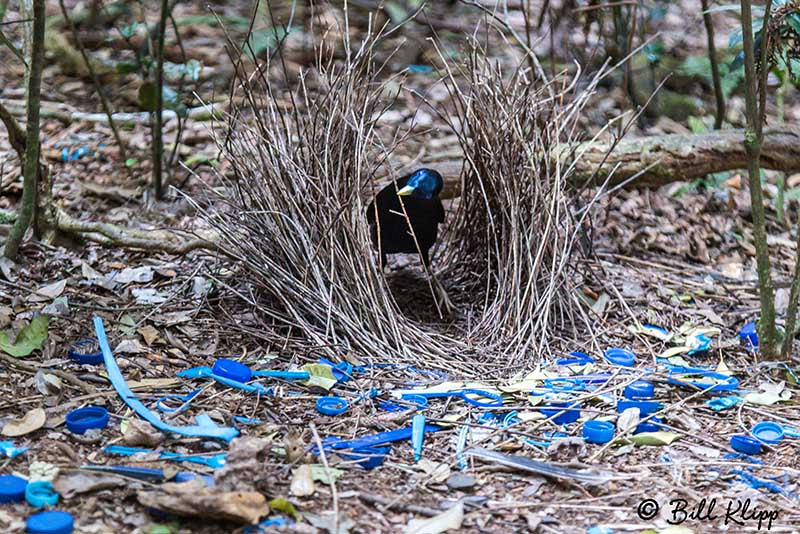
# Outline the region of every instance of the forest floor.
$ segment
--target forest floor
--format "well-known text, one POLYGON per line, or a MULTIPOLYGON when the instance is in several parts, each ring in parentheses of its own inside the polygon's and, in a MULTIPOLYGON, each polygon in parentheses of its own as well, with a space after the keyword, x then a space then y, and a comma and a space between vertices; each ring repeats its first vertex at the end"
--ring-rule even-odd
MULTIPOLYGON (((259 338, 260 323, 215 281, 227 274, 225 262, 201 250, 179 257, 111 248, 85 241, 27 242, 20 265, 0 262, 0 329, 17 334, 40 313, 50 317, 42 349, 17 358, 0 351, 0 433, 26 451, 14 457, 0 449, 0 473, 52 480, 61 497, 55 508, 73 513, 77 533, 243 532, 242 522, 220 520, 266 510, 256 494, 266 496, 277 524, 294 519, 290 526, 262 526, 262 532, 441 532, 441 526, 406 526, 415 518, 456 525, 464 532, 743 532, 798 532, 800 481, 798 436, 765 446, 759 455, 739 455, 728 441, 764 420, 800 428, 796 351, 788 367, 760 360, 739 341, 739 330, 759 314, 747 178, 733 171, 690 183, 675 183, 656 189, 624 189, 603 198, 591 216, 591 249, 584 260, 597 275, 583 290, 598 321, 581 346, 562 346, 552 354, 530 355, 542 364, 530 374, 484 368, 476 361, 474 376, 448 376, 508 393, 498 419, 457 398, 431 400, 424 416, 442 429, 426 433, 421 461, 416 462, 409 439, 396 442, 380 467, 366 470, 329 451, 322 459, 308 452, 323 437, 354 437, 409 427, 415 410, 384 411, 380 404, 390 396, 369 397, 370 391, 392 392, 413 383, 430 386, 442 381, 409 368, 357 368, 331 391, 353 401, 345 415, 323 416, 314 407, 322 389, 284 380, 259 380, 273 389, 271 396, 253 395, 204 381, 177 378, 177 372, 225 357, 245 360, 254 368, 293 369, 318 360, 314 353, 287 353, 259 338), (653 381, 662 410, 660 432, 604 446, 580 440, 581 422, 557 426, 537 409, 544 378, 603 372, 613 373, 607 384, 581 391, 583 417, 613 420, 625 386, 641 376, 653 381), (203 390, 175 421, 191 424, 189 414, 207 413, 219 424, 237 426, 242 436, 230 444, 156 433, 124 405, 102 366, 79 365, 66 354, 75 341, 95 338, 92 316, 103 318, 113 353, 129 385, 152 410, 160 396, 203 390), (669 376, 652 370, 657 358, 674 347, 672 364, 704 367, 738 379, 738 391, 713 392, 668 382, 669 376), (156 468, 169 480, 178 470, 215 475, 215 489, 177 490, 161 483, 81 469, 89 464, 156 468), (161 460, 157 454, 116 459, 103 451, 116 443, 211 458, 227 451, 225 468, 161 460), (107 428, 78 435, 65 428, 66 413, 86 405, 105 406, 111 415, 107 428), (555 478, 508 465, 520 456, 541 460, 551 466, 588 468, 589 484, 568 474, 555 478), (469 443, 508 455, 500 460, 455 454, 462 428, 470 428, 469 443), (601 357, 605 347, 626 347, 638 355, 635 367, 622 372, 601 357), (595 365, 566 367, 555 362, 574 349, 595 356, 595 365), (712 338, 709 350, 686 354, 699 332, 712 338), (656 324, 673 335, 667 339, 635 325, 656 324), (738 396, 734 405, 719 409, 724 396, 738 396)), ((134 121, 121 130, 129 152, 123 161, 108 125, 79 114, 102 112, 92 81, 68 71, 52 54, 44 76, 43 157, 51 167, 57 203, 74 217, 145 228, 201 228, 189 201, 173 191, 158 202, 148 193, 150 132, 145 121, 134 121), (70 159, 83 146, 89 151, 70 159)), ((207 100, 224 101, 233 69, 218 45, 225 35, 200 5, 177 4, 175 19, 195 21, 182 27, 183 48, 204 65, 193 91, 207 100)), ((170 183, 200 202, 228 165, 218 158, 212 121, 187 120, 170 183)), ((395 158, 400 166, 458 158, 459 147, 443 122, 411 96, 401 99, 386 121, 408 126, 416 132, 395 158)), ((795 226, 800 217, 800 175, 787 177, 786 223, 777 218, 775 173, 766 173, 765 188, 779 312, 785 311, 795 255, 795 226)), ((628 135, 699 131, 713 123, 713 100, 702 79, 669 87, 691 104, 692 112, 646 117, 628 135)), ((657 28, 674 58, 704 56, 705 37, 699 14, 693 18, 688 32, 677 2, 657 28)), ((631 104, 616 78, 600 88, 587 109, 584 125, 592 133, 631 104)), ((0 130, 0 208, 11 213, 19 198, 21 183, 18 159, 0 130)), ((20 110, 24 95, 21 65, 0 50, 0 100, 20 110)), ((137 76, 109 74, 113 109, 137 112, 137 76)), ((435 73, 413 72, 405 83, 437 105, 448 99, 435 73)), ((0 505, 0 530, 19 533, 34 509, 24 502, 0 505)), ((126 59, 123 47, 97 47, 92 56, 111 64, 126 59)), ((728 121, 741 127, 743 102, 739 91, 729 100, 728 121)), ((790 93, 784 110, 787 122, 800 118, 800 101, 790 93)), ((391 264, 394 276, 420 268, 414 258, 391 264)), ((574 32, 572 46, 598 50, 597 43, 574 32)), ((724 48, 732 21, 723 18, 718 29, 719 47, 724 48)), ((218 8, 234 21, 247 13, 234 5, 218 8)), ((466 5, 449 23, 473 24, 466 5)), ((443 30, 445 44, 457 53, 458 37, 443 30)), ((166 124, 167 144, 177 131, 174 120, 166 124)), ((632 423, 627 415, 616 420, 618 428, 632 423)))

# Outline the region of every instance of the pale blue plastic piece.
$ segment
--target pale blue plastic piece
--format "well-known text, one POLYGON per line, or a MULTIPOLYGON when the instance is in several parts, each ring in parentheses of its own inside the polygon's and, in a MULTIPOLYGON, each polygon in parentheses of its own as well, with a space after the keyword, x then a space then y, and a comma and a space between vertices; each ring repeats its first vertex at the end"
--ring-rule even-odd
POLYGON ((239 432, 236 428, 217 426, 206 413, 196 416, 197 425, 176 426, 165 423, 154 413, 147 408, 135 395, 125 381, 110 349, 101 317, 95 316, 93 320, 98 341, 103 355, 108 377, 117 392, 124 402, 141 417, 156 428, 163 431, 191 437, 201 437, 222 440, 228 442, 237 436, 239 432))

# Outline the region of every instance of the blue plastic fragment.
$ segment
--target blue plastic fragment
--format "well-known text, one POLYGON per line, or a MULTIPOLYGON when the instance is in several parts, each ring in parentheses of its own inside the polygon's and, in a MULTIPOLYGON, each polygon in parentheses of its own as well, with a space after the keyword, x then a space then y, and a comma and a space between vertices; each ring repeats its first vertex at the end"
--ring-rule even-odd
POLYGON ((277 532, 273 528, 279 529, 278 531, 283 531, 284 528, 292 526, 294 522, 283 517, 279 516, 274 516, 266 519, 255 525, 247 526, 242 530, 242 534, 267 534, 271 532, 277 532))
POLYGON ((650 331, 657 332, 662 338, 667 338, 670 336, 670 332, 663 328, 655 325, 650 324, 646 324, 642 327, 650 331))
POLYGON ((258 425, 262 424, 262 420, 258 418, 250 418, 242 416, 232 416, 232 420, 240 424, 247 425, 258 425))
POLYGON ((59 499, 59 495, 49 481, 39 480, 28 483, 25 489, 25 499, 29 504, 35 508, 41 508, 47 506, 53 506, 57 504, 59 499))
POLYGON ((387 455, 390 453, 391 449, 389 446, 372 446, 370 447, 359 447, 348 451, 336 450, 335 453, 345 459, 356 462, 359 466, 367 470, 373 469, 382 465, 387 455))
POLYGON ((740 340, 741 340, 747 350, 754 351, 758 350, 759 343, 757 329, 755 322, 747 322, 742 328, 739 333, 740 340))
POLYGON ((668 366, 670 378, 666 379, 669 383, 686 387, 692 387, 710 392, 721 391, 730 391, 738 389, 739 385, 739 381, 736 377, 701 368, 676 366, 668 366), (718 381, 715 385, 687 379, 692 376, 695 376, 714 379, 718 381), (680 375, 680 379, 675 377, 680 375))
POLYGON ((14 446, 13 442, 9 441, 0 441, 0 454, 9 458, 13 458, 22 454, 30 449, 27 447, 18 447, 14 446))
POLYGON ((705 404, 715 411, 720 411, 728 409, 734 406, 744 400, 740 397, 736 396, 725 396, 723 397, 717 397, 706 401, 705 404))
POLYGON ((629 350, 621 348, 612 347, 607 349, 604 353, 604 356, 607 361, 612 364, 624 367, 632 367, 635 362, 635 354, 629 350))
POLYGON ((686 353, 690 356, 707 352, 710 347, 712 340, 707 335, 703 334, 698 334, 693 337, 693 348, 686 353))
POLYGON ((422 456, 425 422, 425 415, 417 413, 412 418, 412 433, 411 440, 415 463, 420 461, 422 456))
POLYGON ((215 374, 212 368, 205 366, 184 369, 177 374, 178 377, 190 379, 201 378, 210 378, 221 384, 250 393, 267 396, 273 394, 272 388, 267 388, 260 384, 256 383, 250 384, 215 374))
POLYGON ((563 366, 574 365, 578 365, 591 364, 595 363, 595 359, 587 354, 578 351, 574 351, 569 353, 569 357, 561 358, 556 361, 557 365, 563 366))
MULTIPOLYGON (((323 439, 323 448, 332 450, 347 449, 359 449, 367 447, 373 447, 399 441, 406 441, 411 438, 412 430, 411 426, 395 430, 382 432, 348 440, 343 440, 339 438, 327 438, 323 439)), ((429 423, 424 426, 424 432, 436 432, 443 428, 429 423)))
POLYGON ((344 383, 351 380, 354 369, 353 365, 346 361, 341 362, 337 364, 325 358, 319 358, 317 363, 327 365, 331 367, 334 378, 340 383, 344 383))
POLYGON ((428 65, 412 64, 408 66, 408 71, 416 73, 422 73, 426 74, 434 71, 433 67, 428 65))
POLYGON ((175 394, 169 395, 165 395, 159 398, 156 404, 158 410, 165 413, 180 413, 186 410, 190 407, 191 402, 197 395, 203 391, 203 388, 198 388, 184 395, 179 395, 175 394), (176 406, 171 406, 166 403, 169 401, 178 401, 176 406))
POLYGON ((245 383, 252 380, 253 374, 252 370, 246 365, 234 360, 224 358, 220 358, 215 361, 212 367, 212 372, 216 375, 241 383, 245 383))
POLYGON ((744 470, 740 469, 732 469, 731 474, 738 475, 741 481, 754 489, 759 489, 763 488, 777 494, 792 496, 794 493, 788 492, 778 484, 774 482, 758 478, 744 470))
POLYGON ((266 370, 258 370, 256 371, 252 371, 252 376, 257 377, 262 377, 277 378, 285 380, 310 380, 310 373, 307 371, 288 371, 266 370))
POLYGON ((468 468, 468 461, 464 452, 470 429, 469 425, 464 424, 460 429, 456 446, 456 457, 459 463, 459 465, 462 471, 466 471, 468 468))
MULTIPOLYGON (((226 453, 219 453, 211 456, 189 455, 184 455, 168 451, 164 451, 159 454, 159 459, 180 462, 188 462, 207 466, 213 468, 220 468, 225 466, 226 462, 226 453)), ((137 454, 149 454, 157 452, 151 449, 114 445, 105 447, 104 452, 111 455, 130 456, 137 454)))
POLYGON ((580 404, 576 402, 553 402, 549 403, 544 407, 539 410, 548 418, 551 418, 554 423, 559 425, 572 423, 580 417, 580 404))
POLYGON ((154 413, 149 410, 135 395, 125 381, 111 351, 101 317, 94 316, 94 324, 98 341, 103 354, 108 377, 117 392, 123 401, 141 417, 156 428, 163 431, 191 437, 202 437, 230 441, 239 434, 238 429, 231 427, 223 427, 215 425, 208 416, 204 417, 196 416, 197 425, 176 426, 165 423, 154 413))
POLYGON ((405 400, 409 400, 409 398, 424 397, 428 399, 433 398, 441 398, 454 397, 459 398, 474 406, 486 408, 501 407, 503 403, 502 395, 483 390, 475 389, 462 389, 462 390, 442 392, 423 392, 405 393, 401 394, 401 398, 405 400), (470 395, 484 398, 490 400, 482 400, 471 398, 470 395))
POLYGON ((593 526, 588 529, 587 534, 612 534, 615 532, 610 527, 602 526, 593 526))
POLYGON ((659 418, 654 416, 647 420, 638 424, 633 433, 636 434, 642 433, 657 432, 661 430, 660 423, 663 421, 659 418))
POLYGON ((323 397, 319 397, 316 402, 316 407, 317 411, 325 415, 332 416, 336 416, 346 412, 349 406, 347 401, 343 398, 335 396, 325 396, 323 397))

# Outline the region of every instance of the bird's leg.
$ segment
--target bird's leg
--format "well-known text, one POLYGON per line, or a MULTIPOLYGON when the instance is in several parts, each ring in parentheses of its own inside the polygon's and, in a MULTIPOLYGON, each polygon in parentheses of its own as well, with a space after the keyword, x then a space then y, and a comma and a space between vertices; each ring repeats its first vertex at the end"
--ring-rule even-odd
POLYGON ((383 273, 385 269, 387 261, 387 257, 385 253, 381 253, 380 256, 380 262, 379 264, 381 273, 383 273))
POLYGON ((451 315, 455 309, 455 307, 449 298, 445 289, 438 279, 434 275, 433 280, 434 289, 436 294, 437 302, 439 304, 440 308, 444 308, 446 315, 451 315))

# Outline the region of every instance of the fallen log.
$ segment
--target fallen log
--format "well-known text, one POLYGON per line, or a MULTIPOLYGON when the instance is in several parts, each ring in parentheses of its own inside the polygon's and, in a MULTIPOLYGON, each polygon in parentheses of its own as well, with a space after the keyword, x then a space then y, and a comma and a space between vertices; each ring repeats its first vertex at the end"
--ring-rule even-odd
MULTIPOLYGON (((731 129, 698 134, 672 134, 635 138, 625 138, 618 142, 609 155, 610 143, 581 143, 576 146, 574 153, 580 155, 572 178, 575 185, 583 185, 591 180, 596 185, 603 184, 613 170, 608 186, 613 186, 625 182, 640 173, 627 187, 646 187, 659 186, 674 182, 692 180, 712 173, 745 168, 747 159, 744 147, 744 129, 731 129)), ((800 128, 796 126, 780 125, 765 128, 761 160, 761 168, 789 173, 800 172, 800 128)), ((459 195, 461 170, 463 160, 430 161, 425 164, 438 169, 445 178, 445 187, 441 198, 452 198, 459 195)), ((573 147, 565 147, 564 153, 573 147)))

